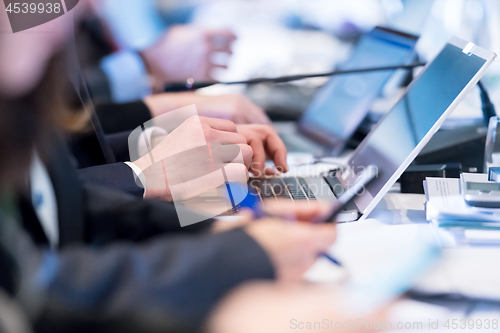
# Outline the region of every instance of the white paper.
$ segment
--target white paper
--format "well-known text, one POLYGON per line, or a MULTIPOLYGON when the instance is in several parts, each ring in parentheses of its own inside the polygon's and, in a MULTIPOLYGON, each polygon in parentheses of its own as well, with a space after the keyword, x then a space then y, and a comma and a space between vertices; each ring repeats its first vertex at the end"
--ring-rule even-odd
MULTIPOLYGON (((461 192, 460 179, 430 178, 426 178, 426 186, 428 201, 426 208, 427 221, 440 221, 438 220, 455 221, 496 222, 500 222, 500 209, 479 209, 468 206, 464 200, 461 192)), ((484 175, 478 175, 484 181, 484 175)))
POLYGON ((334 265, 323 260, 318 261, 306 274, 305 278, 310 281, 333 282, 339 281, 338 277, 344 277, 343 269, 351 278, 362 279, 371 275, 383 262, 399 251, 418 239, 434 239, 432 228, 429 224, 421 224, 387 225, 373 219, 352 223, 338 224, 338 237, 336 242, 329 253, 343 264, 343 268, 341 269, 334 265))

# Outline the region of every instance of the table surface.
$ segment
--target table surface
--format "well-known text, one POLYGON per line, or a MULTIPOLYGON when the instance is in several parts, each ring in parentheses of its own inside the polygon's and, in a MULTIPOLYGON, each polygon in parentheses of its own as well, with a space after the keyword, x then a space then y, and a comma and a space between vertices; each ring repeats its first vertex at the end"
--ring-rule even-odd
MULTIPOLYGON (((500 247, 475 247, 454 243, 452 237, 446 231, 440 230, 426 221, 424 204, 426 200, 424 195, 410 194, 400 194, 397 185, 384 198, 366 220, 338 225, 338 240, 331 250, 331 254, 341 261, 344 265, 342 269, 335 267, 322 258, 306 275, 307 280, 319 282, 329 282, 341 279, 348 275, 362 276, 371 274, 383 261, 415 239, 425 237, 431 237, 439 242, 443 249, 443 259, 417 285, 421 284, 432 292, 442 290, 457 294, 468 292, 486 297, 497 294, 500 301, 500 267, 491 264, 492 258, 500 264, 500 247)), ((469 299, 453 300, 437 299, 421 301, 406 299, 396 306, 391 312, 391 323, 422 323, 422 327, 412 331, 418 332, 437 332, 435 328, 429 328, 429 324, 438 321, 439 331, 462 332, 490 331, 499 332, 500 328, 479 329, 477 324, 497 320, 500 324, 500 303, 477 299, 469 299), (472 319, 476 321, 473 328, 459 328, 472 319), (459 323, 458 329, 454 330, 451 323, 459 323), (450 327, 445 327, 447 320, 450 327)), ((412 330, 405 329, 400 332, 407 332, 412 330)))

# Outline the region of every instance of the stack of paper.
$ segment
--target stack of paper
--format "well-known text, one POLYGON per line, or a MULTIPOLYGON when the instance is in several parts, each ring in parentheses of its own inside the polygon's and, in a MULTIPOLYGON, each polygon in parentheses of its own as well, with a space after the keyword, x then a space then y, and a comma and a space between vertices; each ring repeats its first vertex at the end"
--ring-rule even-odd
MULTIPOLYGON (((424 184, 427 199, 426 208, 426 216, 428 221, 441 228, 446 228, 453 236, 458 243, 500 244, 500 240, 498 236, 498 231, 500 231, 500 209, 491 209, 472 207, 466 204, 463 197, 461 187, 461 179, 427 178, 424 184)), ((487 175, 483 174, 467 174, 467 181, 487 182, 487 175)))
MULTIPOLYGON (((427 198, 426 209, 427 218, 433 227, 435 234, 443 247, 443 260, 435 269, 421 279, 414 289, 416 291, 426 295, 460 295, 473 298, 489 300, 497 302, 500 300, 500 271, 496 264, 500 259, 500 209, 481 209, 468 206, 464 199, 461 185, 463 180, 457 179, 427 178, 424 186, 427 198)), ((489 178, 484 174, 467 174, 467 181, 480 182, 486 182, 489 178)))

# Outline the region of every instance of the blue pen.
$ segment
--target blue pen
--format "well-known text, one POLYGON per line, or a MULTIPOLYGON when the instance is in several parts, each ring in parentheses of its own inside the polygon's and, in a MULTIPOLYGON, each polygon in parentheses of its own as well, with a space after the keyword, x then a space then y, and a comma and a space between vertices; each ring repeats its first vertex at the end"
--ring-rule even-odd
POLYGON ((322 256, 328 260, 332 263, 340 267, 343 267, 343 265, 335 258, 326 253, 320 253, 320 256, 322 256))

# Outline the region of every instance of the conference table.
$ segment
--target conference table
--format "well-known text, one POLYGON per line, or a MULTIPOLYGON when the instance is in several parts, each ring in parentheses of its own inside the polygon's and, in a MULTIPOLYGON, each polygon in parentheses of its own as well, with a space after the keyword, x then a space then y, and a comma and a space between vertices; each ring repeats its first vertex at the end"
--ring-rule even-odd
POLYGON ((461 236, 464 230, 443 230, 426 221, 425 210, 426 195, 414 194, 401 194, 397 183, 366 219, 358 222, 338 224, 338 242, 330 249, 330 254, 342 263, 342 268, 333 265, 325 259, 321 259, 306 273, 305 278, 310 281, 331 283, 340 282, 347 278, 369 278, 379 268, 391 263, 391 259, 415 242, 432 240, 438 244, 442 251, 442 257, 425 273, 418 279, 410 293, 406 294, 390 311, 389 320, 396 332, 500 332, 500 241, 498 247, 491 244, 487 246, 468 243, 461 236))

